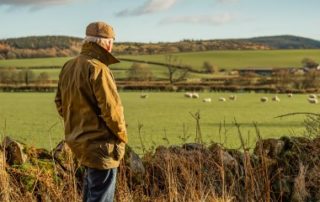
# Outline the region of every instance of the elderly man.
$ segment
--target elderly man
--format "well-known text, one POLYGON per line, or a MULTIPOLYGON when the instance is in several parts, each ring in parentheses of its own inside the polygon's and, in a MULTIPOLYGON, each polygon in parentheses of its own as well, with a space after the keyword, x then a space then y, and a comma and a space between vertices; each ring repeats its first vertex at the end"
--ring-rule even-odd
POLYGON ((86 167, 86 173, 84 181, 84 193, 83 200, 87 202, 92 201, 113 201, 115 189, 117 169, 120 161, 124 157, 125 144, 128 141, 121 101, 116 88, 114 78, 108 66, 119 61, 111 54, 115 35, 112 27, 104 22, 95 22, 88 25, 86 29, 86 34, 80 55, 66 62, 63 67, 60 73, 59 78, 58 88, 55 100, 58 112, 63 117, 65 130, 65 138, 66 142, 82 165, 86 167))

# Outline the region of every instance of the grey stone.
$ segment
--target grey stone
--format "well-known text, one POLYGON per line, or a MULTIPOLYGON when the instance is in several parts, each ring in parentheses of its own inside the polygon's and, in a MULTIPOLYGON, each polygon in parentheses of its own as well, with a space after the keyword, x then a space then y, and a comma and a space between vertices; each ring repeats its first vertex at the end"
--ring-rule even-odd
POLYGON ((260 155, 261 152, 271 158, 275 158, 275 157, 279 156, 279 155, 283 150, 285 143, 284 145, 284 141, 277 139, 264 139, 266 140, 261 140, 256 143, 256 146, 254 150, 254 154, 259 155, 260 155))
POLYGON ((227 152, 222 150, 222 159, 224 166, 231 167, 237 167, 238 165, 238 164, 237 160, 233 157, 227 152))
POLYGON ((2 144, 5 149, 6 153, 6 159, 9 165, 20 165, 24 163, 28 160, 28 156, 25 154, 24 150, 24 146, 20 143, 9 138, 10 137, 5 137, 2 144))
POLYGON ((145 173, 145 168, 141 159, 138 154, 137 154, 128 146, 126 146, 126 152, 124 158, 126 169, 128 169, 134 181, 138 182, 142 182, 143 181, 143 177, 145 173))

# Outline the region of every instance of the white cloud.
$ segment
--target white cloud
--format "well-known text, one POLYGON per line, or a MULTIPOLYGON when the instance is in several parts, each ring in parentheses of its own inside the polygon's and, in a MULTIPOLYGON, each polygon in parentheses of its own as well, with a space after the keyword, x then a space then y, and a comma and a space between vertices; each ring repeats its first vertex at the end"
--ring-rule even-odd
POLYGON ((163 24, 186 23, 187 24, 200 24, 217 25, 221 25, 229 23, 233 21, 235 19, 234 18, 231 14, 227 13, 221 13, 223 14, 212 15, 208 15, 188 16, 181 16, 171 17, 163 19, 160 23, 163 24))
POLYGON ((118 16, 137 16, 146 14, 153 13, 170 9, 177 1, 178 0, 148 0, 145 4, 136 8, 130 9, 125 9, 115 14, 118 16))
POLYGON ((236 3, 240 1, 238 0, 216 0, 216 2, 221 3, 236 3))
POLYGON ((1 5, 18 6, 31 6, 48 5, 52 5, 68 3, 69 2, 73 0, 0 0, 0 7, 1 5))

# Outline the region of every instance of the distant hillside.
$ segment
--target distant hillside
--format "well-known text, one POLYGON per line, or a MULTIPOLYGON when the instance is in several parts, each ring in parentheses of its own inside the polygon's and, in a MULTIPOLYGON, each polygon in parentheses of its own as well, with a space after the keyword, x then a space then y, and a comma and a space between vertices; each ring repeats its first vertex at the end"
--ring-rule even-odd
MULTIPOLYGON (((80 52, 82 39, 73 37, 61 36, 39 36, 37 37, 28 37, 0 40, 0 59, 28 58, 57 57, 74 56, 80 52)), ((270 47, 245 40, 182 40, 184 41, 169 43, 144 43, 124 42, 116 43, 113 50, 115 54, 129 55, 144 54, 162 54, 166 53, 189 52, 213 50, 257 50, 270 49, 270 47)))
POLYGON ((247 40, 254 43, 264 44, 264 45, 272 47, 274 49, 315 49, 320 48, 320 41, 315 40, 307 38, 295 36, 287 35, 283 35, 279 36, 260 37, 252 38, 247 40))
MULTIPOLYGON (((116 43, 113 52, 118 55, 155 54, 165 54, 181 52, 190 52, 216 50, 257 50, 280 49, 305 49, 320 48, 320 41, 300 37, 290 36, 272 36, 270 37, 260 37, 248 39, 236 39, 214 40, 182 40, 184 41, 165 43, 166 42, 154 43, 144 43, 124 42, 116 43)), ((64 36, 33 36, 31 37, 25 37, 0 40, 0 59, 29 58, 58 57, 75 56, 80 52, 82 39, 80 38, 64 36)))
POLYGON ((79 53, 81 45, 81 40, 80 38, 61 36, 33 36, 31 37, 14 38, 10 39, 0 40, 0 59, 28 58, 33 58, 54 57, 60 57, 73 56, 79 53))

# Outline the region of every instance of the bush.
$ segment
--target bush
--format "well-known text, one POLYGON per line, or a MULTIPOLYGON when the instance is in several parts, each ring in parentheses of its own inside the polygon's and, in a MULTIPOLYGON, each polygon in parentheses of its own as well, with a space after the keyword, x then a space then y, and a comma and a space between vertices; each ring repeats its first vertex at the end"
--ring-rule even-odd
POLYGON ((19 82, 18 73, 16 69, 14 68, 2 68, 4 69, 0 69, 0 83, 9 84, 17 83, 19 82))
POLYGON ((133 63, 131 67, 128 71, 128 77, 130 80, 141 81, 146 81, 151 80, 153 79, 153 75, 150 69, 147 65, 140 63, 133 63))
POLYGON ((217 66, 216 66, 211 63, 207 61, 206 60, 203 64, 203 66, 204 72, 209 73, 214 73, 218 72, 218 70, 217 66))
POLYGON ((33 81, 35 76, 33 71, 28 69, 23 69, 25 70, 21 70, 18 74, 18 81, 21 83, 25 83, 27 85, 31 82, 29 81, 33 81))
POLYGON ((317 68, 319 64, 312 59, 310 58, 304 58, 301 63, 302 63, 303 67, 312 68, 317 68))
POLYGON ((46 72, 41 72, 38 77, 37 80, 39 84, 45 84, 49 83, 50 75, 46 72))

